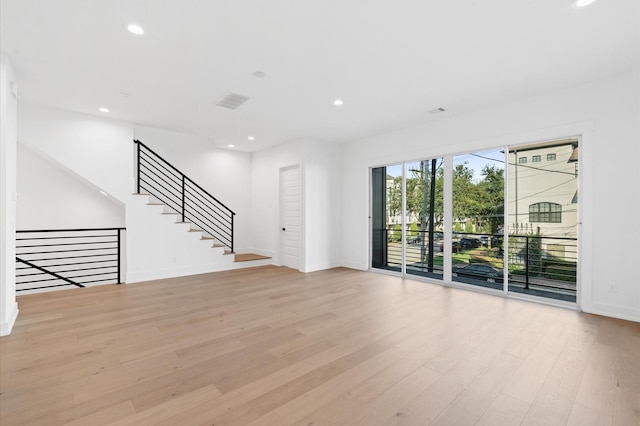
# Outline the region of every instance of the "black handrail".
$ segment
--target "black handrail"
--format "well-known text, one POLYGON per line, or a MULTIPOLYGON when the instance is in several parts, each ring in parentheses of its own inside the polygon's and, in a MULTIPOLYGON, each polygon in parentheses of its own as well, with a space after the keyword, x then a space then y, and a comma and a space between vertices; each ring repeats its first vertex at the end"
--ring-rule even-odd
POLYGON ((234 251, 234 212, 223 203, 142 142, 134 139, 137 154, 136 191, 139 195, 143 191, 159 200, 170 209, 180 215, 182 222, 190 222, 225 246, 234 251))
POLYGON ((16 291, 21 291, 70 286, 85 287, 86 284, 115 282, 121 284, 121 258, 122 232, 126 228, 75 228, 73 229, 52 229, 16 230, 16 291), (57 284, 44 285, 53 282, 57 284), (17 264, 26 265, 22 267, 17 264))

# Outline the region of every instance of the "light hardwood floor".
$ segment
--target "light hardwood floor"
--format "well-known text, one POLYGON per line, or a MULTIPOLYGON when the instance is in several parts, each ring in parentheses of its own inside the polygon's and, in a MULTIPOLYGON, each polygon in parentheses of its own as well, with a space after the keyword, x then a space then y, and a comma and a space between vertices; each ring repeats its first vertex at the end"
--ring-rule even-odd
POLYGON ((19 297, 20 314, 12 335, 0 338, 0 425, 192 425, 406 425, 640 425, 640 324, 382 275, 340 268, 307 274, 270 266, 121 286, 112 285, 19 297))

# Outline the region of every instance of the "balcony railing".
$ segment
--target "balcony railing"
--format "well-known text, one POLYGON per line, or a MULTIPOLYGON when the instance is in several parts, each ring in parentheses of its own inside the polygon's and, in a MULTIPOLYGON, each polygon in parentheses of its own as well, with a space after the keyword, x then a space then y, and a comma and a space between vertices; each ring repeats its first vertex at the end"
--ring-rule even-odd
MULTIPOLYGON (((571 301, 575 301, 576 293, 577 258, 577 239, 572 237, 549 237, 530 235, 513 235, 508 237, 508 253, 506 257, 508 269, 507 279, 510 291, 571 301)), ((453 233, 451 245, 454 281, 497 289, 503 289, 504 273, 504 237, 500 234, 462 233, 453 233), (475 267, 464 269, 468 264, 484 264, 485 268, 475 267)), ((428 231, 406 230, 404 245, 401 230, 389 228, 382 231, 386 234, 386 263, 373 267, 397 271, 402 271, 402 254, 404 249, 406 260, 406 272, 410 274, 426 276, 442 280, 444 241, 442 232, 435 232, 430 241, 428 231)))
POLYGON ((522 286, 525 290, 534 289, 540 289, 575 295, 576 289, 578 252, 577 247, 577 238, 567 237, 549 237, 530 235, 510 235, 508 245, 508 261, 511 277, 509 282, 515 286, 522 286))
POLYGON ((16 237, 16 292, 58 287, 84 287, 90 284, 101 283, 121 283, 122 232, 126 228, 94 228, 90 229, 18 230, 16 237))

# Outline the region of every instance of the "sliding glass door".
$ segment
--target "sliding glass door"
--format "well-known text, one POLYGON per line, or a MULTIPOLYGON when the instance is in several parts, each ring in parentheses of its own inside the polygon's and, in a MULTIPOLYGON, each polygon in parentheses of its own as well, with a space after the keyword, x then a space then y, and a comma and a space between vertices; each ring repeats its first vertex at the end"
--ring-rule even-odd
POLYGON ((373 268, 402 272, 403 247, 402 216, 403 193, 402 188, 402 164, 396 164, 382 167, 373 168, 371 174, 371 239, 372 243, 371 266, 373 268))
POLYGON ((504 282, 504 181, 505 157, 504 150, 491 150, 493 151, 476 152, 453 157, 452 186, 453 213, 452 256, 452 281, 499 290, 503 290, 504 282))
POLYGON ((405 162, 404 168, 405 182, 405 202, 406 220, 405 224, 406 236, 404 265, 407 274, 416 275, 442 280, 443 276, 443 260, 442 256, 443 230, 443 158, 429 159, 411 162, 405 162))
POLYGON ((442 256, 443 234, 442 230, 443 208, 443 189, 442 158, 423 160, 390 165, 371 169, 371 239, 372 243, 371 260, 371 268, 388 270, 438 279, 442 279, 442 256))
POLYGON ((509 148, 508 160, 509 164, 508 183, 509 191, 508 212, 508 266, 510 277, 508 288, 509 292, 575 302, 577 290, 578 250, 578 138, 509 148))
POLYGON ((371 169, 371 267, 438 280, 451 276, 451 282, 503 292, 573 302, 577 301, 578 256, 578 137, 555 141, 467 153, 453 156, 409 161, 371 169))

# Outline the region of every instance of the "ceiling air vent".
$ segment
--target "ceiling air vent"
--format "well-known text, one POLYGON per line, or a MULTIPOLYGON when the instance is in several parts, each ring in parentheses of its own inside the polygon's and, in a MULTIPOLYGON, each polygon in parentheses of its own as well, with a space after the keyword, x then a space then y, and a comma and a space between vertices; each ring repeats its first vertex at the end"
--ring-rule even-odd
POLYGON ((232 93, 228 93, 215 104, 218 106, 229 109, 234 110, 236 109, 248 100, 249 98, 238 94, 232 93))

